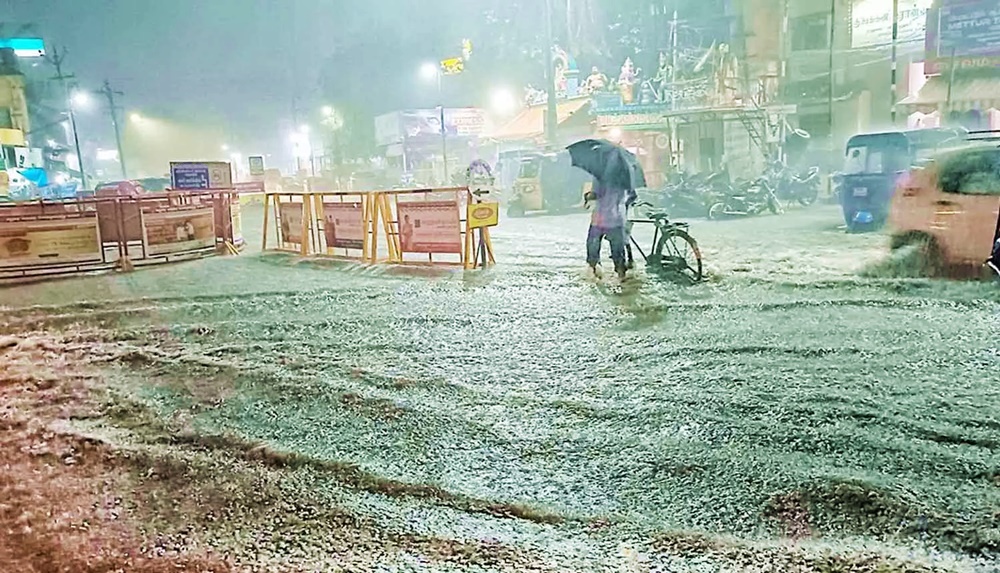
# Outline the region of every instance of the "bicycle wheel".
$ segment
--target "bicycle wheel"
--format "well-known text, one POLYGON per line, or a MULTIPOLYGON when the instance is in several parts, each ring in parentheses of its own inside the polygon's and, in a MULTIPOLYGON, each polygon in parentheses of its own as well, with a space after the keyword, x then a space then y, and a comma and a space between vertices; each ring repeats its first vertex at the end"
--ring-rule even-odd
POLYGON ((701 253, 696 241, 685 231, 678 229, 667 229, 657 241, 651 259, 658 261, 657 270, 674 278, 682 277, 693 283, 701 281, 703 277, 703 267, 701 253))

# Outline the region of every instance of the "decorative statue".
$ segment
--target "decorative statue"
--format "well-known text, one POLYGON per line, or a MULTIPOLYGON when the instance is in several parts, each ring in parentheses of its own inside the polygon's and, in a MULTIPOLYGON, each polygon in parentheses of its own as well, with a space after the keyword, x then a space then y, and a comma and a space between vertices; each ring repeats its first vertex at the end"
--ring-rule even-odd
POLYGON ((592 94, 605 91, 608 87, 609 80, 606 75, 599 71, 598 67, 594 66, 590 74, 585 81, 584 88, 585 93, 589 95, 592 94))
POLYGON ((547 95, 545 91, 534 88, 530 83, 525 89, 525 102, 527 106, 538 105, 547 102, 547 95))
POLYGON ((618 80, 618 85, 623 104, 628 105, 634 103, 635 99, 634 86, 638 77, 638 73, 630 57, 628 57, 622 67, 618 80))
POLYGON ((671 78, 672 78, 672 67, 665 52, 660 52, 658 68, 657 72, 652 81, 656 91, 656 100, 661 103, 667 101, 671 78))

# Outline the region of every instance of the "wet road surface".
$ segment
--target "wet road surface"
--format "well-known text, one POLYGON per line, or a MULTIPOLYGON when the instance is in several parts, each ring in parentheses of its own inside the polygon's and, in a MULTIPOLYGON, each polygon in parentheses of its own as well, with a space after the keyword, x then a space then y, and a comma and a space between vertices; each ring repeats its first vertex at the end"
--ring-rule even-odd
MULTIPOLYGON (((105 317, 118 328, 163 331, 188 355, 233 368, 232 392, 212 407, 192 410, 191 423, 204 433, 228 432, 312 459, 352 463, 386 480, 434 486, 459 496, 525 507, 558 518, 560 525, 485 516, 417 499, 363 493, 319 480, 337 502, 376 519, 386 528, 461 538, 489 539, 540 549, 557 562, 588 569, 628 542, 654 560, 656 535, 672 531, 701 531, 761 542, 792 535, 848 548, 879 539, 886 552, 975 556, 987 567, 1000 544, 1000 346, 1000 295, 993 285, 865 276, 864 271, 884 257, 885 236, 844 234, 836 208, 821 206, 784 215, 729 222, 693 221, 690 233, 702 244, 708 280, 693 287, 679 287, 640 273, 625 283, 588 277, 583 260, 586 214, 507 220, 493 233, 498 266, 485 272, 376 267, 254 253, 259 241, 250 227, 251 248, 241 257, 211 259, 122 275, 83 278, 0 290, 4 308, 50 305, 52 315, 86 315, 67 301, 92 301, 86 312, 105 317)), ((167 417, 191 406, 191 397, 143 385, 143 373, 124 371, 150 406, 167 417)), ((244 224, 260 218, 249 208, 244 224)))

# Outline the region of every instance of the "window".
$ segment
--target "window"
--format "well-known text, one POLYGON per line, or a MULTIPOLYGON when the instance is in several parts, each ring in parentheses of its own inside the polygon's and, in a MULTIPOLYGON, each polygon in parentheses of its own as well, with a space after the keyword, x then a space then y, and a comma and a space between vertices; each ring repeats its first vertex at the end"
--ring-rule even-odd
POLYGON ((947 193, 953 193, 975 195, 1000 195, 1000 149, 996 148, 969 150, 954 154, 944 159, 941 163, 939 178, 941 190, 947 193))
POLYGON ((884 174, 884 152, 870 149, 868 147, 860 146, 858 147, 853 147, 848 150, 844 171, 845 175, 872 174, 884 174))
POLYGON ((814 14, 793 19, 790 23, 791 45, 792 51, 818 50, 824 50, 829 48, 830 19, 828 14, 814 14))

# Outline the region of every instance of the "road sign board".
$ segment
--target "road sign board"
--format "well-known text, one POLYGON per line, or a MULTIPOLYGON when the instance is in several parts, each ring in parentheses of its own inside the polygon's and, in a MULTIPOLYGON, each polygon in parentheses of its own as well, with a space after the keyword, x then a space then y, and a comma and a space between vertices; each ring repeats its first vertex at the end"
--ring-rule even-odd
POLYGON ((170 166, 171 178, 171 188, 176 189, 196 190, 201 189, 226 189, 232 187, 232 177, 230 164, 225 162, 171 162, 170 166))
POLYGON ((263 156, 250 156, 248 159, 249 167, 249 171, 251 176, 259 176, 264 174, 265 170, 264 164, 264 160, 263 156))

